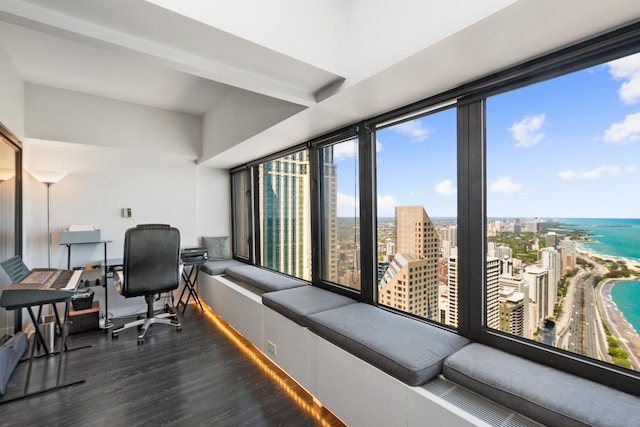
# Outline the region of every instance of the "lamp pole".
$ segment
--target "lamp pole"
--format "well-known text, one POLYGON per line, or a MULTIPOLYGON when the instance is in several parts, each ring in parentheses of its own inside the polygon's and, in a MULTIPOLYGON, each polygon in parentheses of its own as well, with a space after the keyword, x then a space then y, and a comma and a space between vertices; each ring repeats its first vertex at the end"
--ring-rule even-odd
POLYGON ((51 182, 45 182, 47 189, 47 225, 48 247, 48 268, 51 268, 52 249, 51 234, 51 218, 50 211, 51 213, 50 196, 50 188, 53 183, 51 182))

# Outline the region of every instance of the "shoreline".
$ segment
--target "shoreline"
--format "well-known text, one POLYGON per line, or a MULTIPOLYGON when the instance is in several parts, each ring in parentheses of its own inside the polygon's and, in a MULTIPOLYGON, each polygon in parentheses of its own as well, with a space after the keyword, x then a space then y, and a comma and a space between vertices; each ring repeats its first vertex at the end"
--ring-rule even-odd
POLYGON ((640 261, 625 258, 599 254, 579 248, 578 254, 588 259, 588 261, 598 266, 603 266, 595 260, 598 258, 607 260, 624 261, 630 270, 634 270, 636 275, 629 278, 613 279, 607 279, 600 282, 596 288, 595 297, 598 308, 598 312, 601 322, 606 324, 612 336, 619 342, 621 346, 629 355, 628 359, 632 364, 634 370, 640 371, 640 334, 624 315, 611 296, 611 289, 617 282, 626 281, 640 281, 640 261))

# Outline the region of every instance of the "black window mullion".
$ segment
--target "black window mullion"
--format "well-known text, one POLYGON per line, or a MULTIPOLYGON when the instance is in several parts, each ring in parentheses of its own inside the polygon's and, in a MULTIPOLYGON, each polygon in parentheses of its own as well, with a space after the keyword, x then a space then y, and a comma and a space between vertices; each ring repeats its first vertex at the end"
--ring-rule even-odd
POLYGON ((359 143, 359 166, 360 172, 359 176, 360 198, 360 237, 361 297, 364 302, 375 304, 377 300, 377 261, 376 238, 377 234, 376 207, 375 160, 375 142, 373 134, 366 125, 361 125, 358 133, 359 143))
POLYGON ((474 339, 480 334, 486 322, 485 309, 485 281, 486 257, 484 247, 486 225, 485 224, 485 178, 484 155, 485 140, 484 119, 484 100, 468 103, 459 103, 457 112, 458 142, 458 301, 458 329, 461 334, 474 339))

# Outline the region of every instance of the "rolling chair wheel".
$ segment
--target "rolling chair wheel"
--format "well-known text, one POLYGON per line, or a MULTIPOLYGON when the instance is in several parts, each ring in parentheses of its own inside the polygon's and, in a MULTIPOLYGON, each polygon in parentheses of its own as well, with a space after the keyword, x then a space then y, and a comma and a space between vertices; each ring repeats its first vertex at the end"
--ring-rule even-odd
POLYGON ((144 339, 142 338, 138 338, 137 343, 138 345, 142 345, 144 343, 144 339))
POLYGON ((180 326, 176 328, 177 332, 181 332, 182 330, 182 326, 180 326))
POLYGON ((118 339, 118 333, 112 333, 112 339, 118 339))

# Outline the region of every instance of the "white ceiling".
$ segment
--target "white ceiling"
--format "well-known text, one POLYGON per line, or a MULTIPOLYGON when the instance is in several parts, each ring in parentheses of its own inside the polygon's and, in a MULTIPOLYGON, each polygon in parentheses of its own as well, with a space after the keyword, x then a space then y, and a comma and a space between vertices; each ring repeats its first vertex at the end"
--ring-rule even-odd
MULTIPOLYGON (((0 4, 0 41, 24 81, 197 115, 214 114, 225 93, 232 91, 249 92, 299 106, 288 118, 281 118, 227 150, 203 150, 213 155, 199 160, 208 165, 227 168, 300 142, 327 131, 443 91, 518 62, 640 18, 640 3, 636 0, 557 0, 549 3, 536 0, 461 0, 454 2, 441 0, 182 0, 3 0, 0 4)), ((243 126, 241 120, 228 126, 243 126)))

